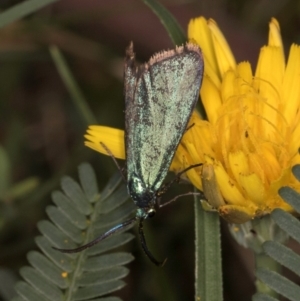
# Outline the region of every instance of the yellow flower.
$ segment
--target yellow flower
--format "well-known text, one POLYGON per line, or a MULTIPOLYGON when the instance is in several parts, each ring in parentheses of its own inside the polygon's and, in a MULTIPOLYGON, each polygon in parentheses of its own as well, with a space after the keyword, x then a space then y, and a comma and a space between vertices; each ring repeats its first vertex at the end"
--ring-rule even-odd
MULTIPOLYGON (((197 112, 193 113, 190 123, 194 125, 184 134, 170 169, 177 172, 192 164, 203 163, 202 180, 199 175, 201 169, 192 169, 187 172, 188 177, 195 187, 205 192, 210 206, 218 210, 221 215, 230 222, 241 223, 269 213, 276 207, 291 211, 291 207, 280 198, 277 192, 280 187, 288 185, 300 192, 300 185, 291 173, 291 167, 300 162, 299 148, 300 140, 300 84, 300 47, 293 44, 286 64, 278 21, 271 19, 268 45, 262 47, 254 75, 249 62, 237 63, 222 33, 214 21, 200 17, 190 21, 188 29, 188 37, 202 48, 205 64, 204 77, 200 93, 202 102, 208 119, 204 121, 197 112)), ((104 142, 116 158, 125 158, 123 131, 101 126, 91 126, 87 132, 86 145, 102 153, 108 154, 99 143, 104 142)))
MULTIPOLYGON (((194 119, 195 126, 189 131, 185 135, 181 145, 191 157, 188 164, 201 161, 205 163, 204 168, 209 175, 215 174, 218 189, 223 198, 217 209, 228 221, 240 223, 271 212, 274 208, 291 209, 279 196, 277 192, 280 187, 287 185, 299 190, 300 186, 290 171, 294 164, 300 163, 300 158, 298 150, 300 145, 300 113, 299 109, 300 101, 300 49, 298 45, 292 45, 287 63, 285 63, 284 52, 278 22, 273 18, 270 23, 269 41, 267 46, 262 47, 254 75, 249 62, 236 63, 231 51, 224 37, 214 21, 200 17, 190 21, 188 30, 189 38, 195 40, 203 50, 205 63, 205 73, 200 94, 209 121, 204 121, 198 118, 194 119)), ((199 186, 196 182, 196 178, 190 178, 194 185, 199 186)), ((204 176, 203 183, 209 182, 209 177, 204 176)), ((207 200, 216 207, 217 201, 207 200)))

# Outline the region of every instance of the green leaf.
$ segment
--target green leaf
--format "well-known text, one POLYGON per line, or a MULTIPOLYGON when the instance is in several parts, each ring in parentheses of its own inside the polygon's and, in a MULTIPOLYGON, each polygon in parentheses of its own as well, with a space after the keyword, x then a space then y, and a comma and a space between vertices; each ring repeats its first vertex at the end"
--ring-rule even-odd
POLYGON ((27 0, 14 6, 11 8, 0 14, 0 28, 1 28, 28 15, 44 7, 45 6, 55 2, 59 0, 27 0))
POLYGON ((208 212, 203 210, 200 201, 195 196, 195 229, 196 237, 195 241, 196 245, 196 254, 195 273, 196 277, 195 284, 196 293, 195 291, 196 300, 212 300, 219 301, 223 300, 222 277, 221 251, 220 232, 220 226, 219 215, 214 212, 208 212))
POLYGON ((285 231, 292 237, 297 241, 300 243, 300 221, 296 218, 290 214, 286 212, 281 209, 275 209, 271 214, 272 219, 277 223, 279 227, 285 231))
POLYGON ((273 241, 268 241, 263 244, 263 248, 266 254, 268 255, 278 262, 282 265, 289 269, 299 276, 300 276, 300 256, 285 246, 277 242, 273 241))
POLYGON ((11 183, 11 165, 9 157, 6 150, 1 146, 0 147, 0 198, 2 198, 5 196, 8 189, 11 183))
POLYGON ((252 301, 279 301, 279 300, 267 295, 259 293, 255 294, 252 298, 252 301))
POLYGON ((292 171, 294 175, 297 179, 299 182, 300 180, 300 166, 299 164, 294 166, 293 165, 292 171))
POLYGON ((258 269, 256 272, 256 276, 262 281, 265 283, 275 291, 285 297, 292 301, 299 301, 300 291, 300 287, 295 284, 286 278, 275 272, 265 269, 258 269))
POLYGON ((79 113, 86 125, 97 124, 97 120, 93 113, 89 107, 88 103, 83 94, 70 69, 63 55, 59 49, 55 46, 50 46, 50 52, 51 56, 55 64, 61 78, 70 94, 73 101, 79 113))
POLYGON ((123 218, 128 216, 128 210, 122 214, 123 208, 132 208, 132 202, 128 202, 128 195, 119 177, 114 177, 104 189, 102 195, 98 190, 95 173, 89 164, 82 164, 79 168, 80 185, 69 177, 64 177, 61 182, 64 193, 57 191, 51 195, 56 206, 48 206, 46 211, 51 221, 45 220, 39 222, 38 227, 43 236, 38 236, 35 241, 43 253, 32 251, 28 253, 28 260, 31 265, 21 268, 20 273, 24 280, 16 284, 15 288, 19 296, 14 299, 15 301, 26 300, 34 301, 73 300, 86 300, 91 298, 95 301, 120 301, 119 298, 104 296, 122 288, 126 284, 122 279, 130 272, 124 265, 133 260, 133 256, 126 252, 104 253, 125 244, 132 239, 133 235, 122 231, 104 240, 97 245, 80 253, 65 254, 53 249, 52 247, 65 248, 74 248, 81 244, 85 244, 93 239, 98 235, 103 233, 103 229, 99 230, 95 225, 100 225, 99 221, 108 214, 114 225, 118 224, 123 218))
POLYGON ((183 30, 174 17, 165 7, 155 0, 143 0, 144 3, 151 8, 151 9, 157 16, 165 28, 169 35, 174 45, 181 45, 187 41, 186 37, 183 30))
MULTIPOLYGON (((284 266, 292 271, 297 275, 300 276, 300 256, 290 249, 285 246, 280 242, 276 241, 267 241, 263 243, 262 247, 265 253, 268 256, 273 259, 274 264, 272 269, 262 268, 258 268, 256 274, 259 279, 269 288, 290 300, 294 301, 299 300, 300 292, 300 286, 296 284, 274 271, 277 263, 277 267, 284 266)), ((289 236, 294 238, 300 244, 300 224, 299 220, 289 213, 281 209, 276 209, 271 213, 271 217, 276 224, 289 236)), ((300 194, 291 188, 289 187, 283 187, 279 189, 279 195, 299 213, 300 213, 300 194)), ((278 300, 266 295, 273 293, 270 291, 266 294, 256 294, 253 298, 254 301, 265 301, 278 300)), ((291 169, 298 180, 300 180, 300 165, 296 165, 291 169)))
POLYGON ((281 197, 290 205, 299 213, 300 213, 300 194, 291 188, 289 187, 281 187, 278 192, 281 197))

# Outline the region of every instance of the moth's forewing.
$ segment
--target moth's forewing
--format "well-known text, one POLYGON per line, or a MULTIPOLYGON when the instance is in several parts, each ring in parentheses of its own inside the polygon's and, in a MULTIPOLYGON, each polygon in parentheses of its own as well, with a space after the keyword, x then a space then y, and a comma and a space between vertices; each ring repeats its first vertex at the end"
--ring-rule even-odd
POLYGON ((199 96, 199 91, 203 73, 203 61, 201 52, 198 46, 191 44, 187 44, 174 50, 162 52, 153 56, 148 63, 139 67, 135 67, 132 45, 128 49, 125 64, 125 128, 126 136, 125 140, 126 152, 127 174, 128 181, 135 174, 151 191, 158 191, 168 171, 173 158, 199 96))

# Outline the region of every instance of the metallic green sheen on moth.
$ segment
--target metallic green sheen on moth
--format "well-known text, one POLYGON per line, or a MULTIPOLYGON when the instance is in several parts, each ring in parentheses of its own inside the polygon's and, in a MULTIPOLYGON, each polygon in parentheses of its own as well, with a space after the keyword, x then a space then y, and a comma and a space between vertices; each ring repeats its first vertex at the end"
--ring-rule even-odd
MULTIPOLYGON (((126 51, 125 66, 125 142, 128 191, 138 209, 136 216, 140 221, 140 228, 143 220, 154 215, 157 198, 178 146, 185 131, 193 110, 199 98, 199 92, 203 75, 203 60, 200 48, 194 44, 188 43, 175 49, 155 54, 147 64, 136 66, 132 42, 126 51)), ((143 245, 144 250, 153 262, 147 249, 143 245)))
MULTIPOLYGON (((94 245, 113 234, 138 221, 139 221, 139 234, 143 250, 152 262, 161 267, 165 261, 161 262, 157 261, 148 249, 143 230, 143 220, 155 216, 155 208, 158 204, 158 197, 165 192, 165 188, 162 184, 167 174, 176 151, 198 99, 203 75, 203 60, 201 50, 197 45, 188 43, 184 46, 177 47, 173 50, 165 51, 156 54, 146 63, 140 66, 136 65, 132 42, 126 51, 124 78, 125 110, 125 139, 126 161, 126 177, 128 191, 137 207, 136 216, 114 227, 89 243, 75 249, 63 249, 53 248, 66 253, 72 253, 79 252, 94 245)), ((199 165, 189 167, 180 173, 199 165)))
POLYGON ((149 62, 139 67, 135 66, 135 57, 132 43, 126 51, 125 68, 125 141, 127 176, 127 184, 129 193, 138 208, 137 214, 139 218, 145 219, 155 206, 157 193, 161 187, 181 139, 185 131, 192 112, 199 98, 199 93, 203 72, 203 60, 199 47, 193 44, 187 44, 176 49, 155 54, 149 62))

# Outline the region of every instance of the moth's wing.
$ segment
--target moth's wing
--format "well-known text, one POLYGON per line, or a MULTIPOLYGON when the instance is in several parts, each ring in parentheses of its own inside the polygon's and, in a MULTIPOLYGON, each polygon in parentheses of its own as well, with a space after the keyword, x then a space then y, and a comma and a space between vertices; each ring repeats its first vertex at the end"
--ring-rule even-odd
POLYGON ((191 44, 185 46, 179 47, 175 50, 163 52, 156 55, 137 72, 131 67, 129 58, 125 74, 126 81, 125 99, 126 156, 128 179, 134 173, 145 183, 147 187, 155 191, 159 189, 168 171, 176 150, 181 139, 196 103, 199 97, 199 91, 202 79, 203 71, 203 59, 199 48, 195 45, 191 44))

